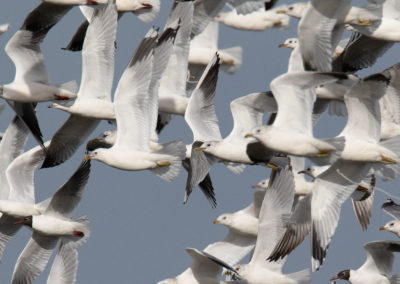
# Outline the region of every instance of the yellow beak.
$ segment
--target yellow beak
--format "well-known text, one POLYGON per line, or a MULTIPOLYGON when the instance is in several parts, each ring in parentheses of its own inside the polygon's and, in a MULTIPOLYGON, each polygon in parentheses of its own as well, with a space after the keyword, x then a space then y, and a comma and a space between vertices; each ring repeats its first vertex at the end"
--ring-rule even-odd
POLYGON ((207 148, 201 147, 197 147, 193 149, 197 151, 202 151, 206 149, 207 148))
POLYGON ((277 10, 276 13, 279 14, 286 14, 287 12, 288 11, 281 9, 283 10, 277 10))
POLYGON ((86 154, 84 157, 85 160, 91 160, 91 155, 86 154))
POLYGON ((219 220, 215 220, 214 219, 213 224, 219 224, 221 222, 219 220))
POLYGON ((387 229, 383 226, 378 229, 379 231, 384 230, 385 230, 387 229))
POLYGON ((253 137, 255 136, 251 133, 247 133, 244 137, 246 138, 253 137))

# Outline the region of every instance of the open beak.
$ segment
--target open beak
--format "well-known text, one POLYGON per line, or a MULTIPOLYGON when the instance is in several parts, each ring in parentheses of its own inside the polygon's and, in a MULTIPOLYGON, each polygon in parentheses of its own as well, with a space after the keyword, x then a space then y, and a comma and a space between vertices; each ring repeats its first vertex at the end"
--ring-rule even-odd
POLYGON ((85 160, 88 161, 86 160, 91 160, 91 155, 86 154, 84 157, 85 160))
POLYGON ((385 226, 381 226, 378 230, 380 231, 385 230, 386 230, 385 226))
POLYGON ((213 224, 219 224, 221 222, 219 220, 215 220, 214 219, 213 224))
POLYGON ((307 171, 306 170, 305 170, 298 171, 298 174, 307 174, 307 171))
POLYGON ((201 147, 197 147, 193 149, 197 151, 202 151, 206 149, 207 148, 201 147))
POLYGON ((279 48, 283 47, 287 47, 288 45, 285 43, 280 44, 278 46, 279 48))
POLYGON ((255 136, 251 133, 247 133, 244 137, 245 138, 253 137, 255 136))
POLYGON ((23 224, 23 221, 17 221, 13 224, 15 225, 19 225, 23 224))

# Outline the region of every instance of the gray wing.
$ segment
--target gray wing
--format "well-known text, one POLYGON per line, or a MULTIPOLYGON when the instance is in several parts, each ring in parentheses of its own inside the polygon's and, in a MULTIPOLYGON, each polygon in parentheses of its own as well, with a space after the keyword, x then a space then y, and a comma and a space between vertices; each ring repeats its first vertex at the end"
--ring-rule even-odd
POLYGON ((221 0, 217 1, 213 0, 200 0, 196 1, 195 0, 193 16, 193 21, 191 34, 191 38, 192 38, 199 34, 206 28, 209 23, 221 10, 224 6, 227 0, 221 0))
POLYGON ((0 143, 0 180, 1 186, 0 195, 0 199, 8 199, 9 193, 10 188, 6 176, 6 170, 13 160, 22 153, 27 140, 28 130, 21 120, 17 117, 14 117, 3 136, 3 137, 0 143))
POLYGON ((74 174, 70 178, 53 196, 44 214, 48 214, 65 217, 70 217, 73 211, 78 204, 82 196, 84 188, 89 178, 90 168, 90 160, 84 160, 74 174))
POLYGON ((64 162, 70 158, 82 144, 86 141, 88 137, 94 130, 100 122, 100 120, 73 115, 71 115, 68 119, 58 131, 54 135, 49 146, 48 145, 47 150, 46 157, 42 165, 42 168, 46 168, 55 166, 60 164, 64 162))
POLYGON ((1 261, 4 250, 7 243, 17 232, 20 228, 22 226, 18 225, 13 224, 19 220, 15 218, 7 215, 3 214, 0 219, 0 261, 1 261))
POLYGON ((47 284, 74 284, 76 281, 76 275, 78 267, 78 252, 76 248, 66 248, 63 242, 61 242, 56 256, 54 260, 47 280, 47 284))
POLYGON ((365 188, 364 185, 358 185, 356 192, 363 194, 361 198, 355 198, 355 196, 352 196, 352 206, 358 222, 363 230, 367 230, 368 226, 370 223, 370 219, 372 212, 373 208, 374 196, 374 189, 376 180, 374 175, 372 175, 371 178, 368 178, 369 184, 369 188, 365 188))
POLYGON ((332 237, 335 231, 339 221, 341 206, 344 202, 354 191, 361 180, 367 175, 370 168, 370 164, 343 160, 338 160, 329 168, 317 177, 314 184, 311 205, 312 226, 311 243, 313 261, 313 270, 318 269, 323 262, 332 237))
POLYGON ((188 163, 187 169, 188 171, 188 176, 185 191, 184 203, 186 203, 191 193, 196 186, 199 185, 206 197, 214 208, 216 205, 216 201, 214 191, 209 173, 211 165, 215 162, 213 157, 207 154, 202 151, 197 151, 193 149, 200 146, 204 142, 200 141, 195 141, 192 145, 191 153, 191 157, 188 163))
POLYGON ((398 220, 399 218, 400 220, 400 205, 396 204, 392 199, 389 199, 383 203, 381 207, 382 210, 386 213, 398 220))
POLYGON ((392 42, 381 40, 366 36, 356 32, 353 32, 351 37, 348 43, 343 51, 332 63, 333 71, 340 72, 354 72, 374 65, 378 58, 382 56, 386 51, 392 47, 394 43, 392 42))
POLYGON ((276 261, 283 258, 289 254, 303 242, 306 237, 310 234, 311 230, 311 204, 312 192, 299 201, 286 226, 286 229, 283 235, 268 258, 268 260, 272 261, 276 261))
POLYGON ((249 254, 254 247, 256 240, 256 236, 247 235, 238 233, 230 229, 228 233, 223 240, 213 243, 207 246, 204 251, 222 260, 230 265, 234 265, 236 264, 247 255, 249 254))
POLYGON ((370 242, 364 245, 364 249, 366 250, 367 258, 366 262, 358 269, 360 270, 375 271, 380 274, 387 275, 391 275, 394 258, 393 252, 400 252, 400 242, 392 241, 373 241, 375 242, 370 242))
POLYGON ((270 269, 280 269, 283 263, 281 260, 277 263, 265 261, 269 256, 284 233, 286 223, 291 212, 294 199, 294 180, 292 171, 288 167, 272 172, 269 183, 261 208, 259 218, 258 236, 254 252, 250 262, 255 265, 261 265, 266 266, 270 269))
POLYGON ((34 281, 40 274, 45 268, 56 244, 58 240, 58 237, 43 235, 34 231, 31 238, 26 246, 17 260, 14 270, 11 283, 14 284, 18 284, 25 283, 23 284, 33 283, 34 281))

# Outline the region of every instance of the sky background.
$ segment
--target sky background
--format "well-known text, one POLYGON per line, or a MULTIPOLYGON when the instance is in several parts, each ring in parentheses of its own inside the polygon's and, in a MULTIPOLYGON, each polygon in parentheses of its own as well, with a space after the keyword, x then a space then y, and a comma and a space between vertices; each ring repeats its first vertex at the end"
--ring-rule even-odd
MULTIPOLYGON (((79 266, 76 283, 155 283, 163 279, 178 275, 190 265, 191 261, 184 248, 191 247, 202 249, 210 243, 220 240, 226 235, 228 229, 212 223, 221 213, 239 211, 252 201, 252 185, 269 176, 269 170, 259 166, 248 166, 241 175, 235 175, 223 166, 214 164, 211 173, 218 204, 214 210, 199 190, 195 189, 186 205, 182 204, 187 175, 183 168, 177 179, 168 183, 148 171, 132 172, 118 170, 96 161, 92 161, 92 171, 82 199, 73 216, 89 215, 92 226, 92 234, 87 243, 79 248, 79 266)), ((215 102, 223 138, 229 134, 233 124, 229 106, 230 101, 249 93, 267 90, 272 79, 286 71, 290 50, 277 47, 286 39, 296 36, 298 20, 291 19, 289 29, 274 29, 261 32, 240 31, 220 25, 219 47, 224 48, 241 45, 243 49, 243 65, 234 76, 220 72, 215 102)), ((392 219, 379 209, 388 196, 376 191, 375 206, 370 226, 366 233, 362 231, 355 218, 349 200, 344 204, 339 225, 329 249, 326 261, 320 271, 312 274, 312 283, 329 283, 329 279, 339 271, 348 268, 357 269, 366 259, 362 244, 376 240, 397 240, 396 236, 387 232, 378 232, 378 227, 392 219)), ((83 19, 78 8, 74 8, 51 30, 43 42, 42 47, 51 82, 57 84, 75 79, 79 85, 81 74, 81 54, 61 50, 68 42, 83 19)), ((161 0, 161 12, 152 24, 143 24, 132 14, 124 14, 118 25, 114 86, 113 91, 135 48, 152 25, 163 27, 172 4, 172 0, 161 0)), ((0 23, 11 22, 11 29, 0 37, 0 84, 12 82, 15 70, 14 65, 4 51, 4 47, 10 38, 21 26, 27 14, 39 4, 39 0, 3 0, 0 12, 0 23)), ((52 195, 75 171, 84 155, 84 148, 80 148, 70 160, 54 168, 37 170, 35 178, 36 200, 41 201, 52 195)), ((10 281, 15 262, 31 235, 29 229, 23 228, 7 245, 0 268, 0 283, 6 283, 10 281)), ((45 142, 50 139, 68 117, 67 113, 54 109, 47 109, 48 103, 40 103, 37 114, 45 142)), ((283 272, 290 273, 310 267, 309 237, 288 257, 283 272)), ((192 142, 192 134, 182 117, 176 117, 165 129, 160 136, 160 141, 165 142, 181 138, 187 143, 192 142)), ((333 137, 342 129, 346 119, 324 115, 314 131, 316 137, 333 137)), ((378 62, 374 67, 359 74, 365 75, 381 71, 399 61, 400 48, 396 43, 378 62)), ((14 115, 8 105, 0 118, 0 130, 4 131, 14 115)), ((400 195, 398 181, 382 183, 379 179, 377 185, 393 194, 400 195)), ((52 263, 52 258, 47 268, 35 283, 45 283, 52 263)), ((102 122, 91 137, 111 128, 109 124, 102 122)), ((36 142, 30 136, 26 149, 36 146, 36 142)), ((365 5, 367 1, 352 1, 356 5, 365 5)), ((398 272, 400 262, 396 261, 393 271, 398 272)), ((295 2, 279 0, 278 5, 295 2)))

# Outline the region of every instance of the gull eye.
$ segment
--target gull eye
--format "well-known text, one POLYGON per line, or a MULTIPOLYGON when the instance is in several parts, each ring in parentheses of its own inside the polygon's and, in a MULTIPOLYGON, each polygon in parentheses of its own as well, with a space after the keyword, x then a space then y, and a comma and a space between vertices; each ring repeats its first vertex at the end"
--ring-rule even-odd
POLYGON ((209 143, 205 146, 210 147, 212 145, 209 143))
POLYGON ((394 223, 390 223, 389 226, 392 226, 390 227, 394 226, 394 223))
POLYGON ((289 10, 293 10, 293 6, 291 6, 287 9, 289 10))
POLYGON ((227 217, 225 216, 221 219, 225 220, 227 217))

